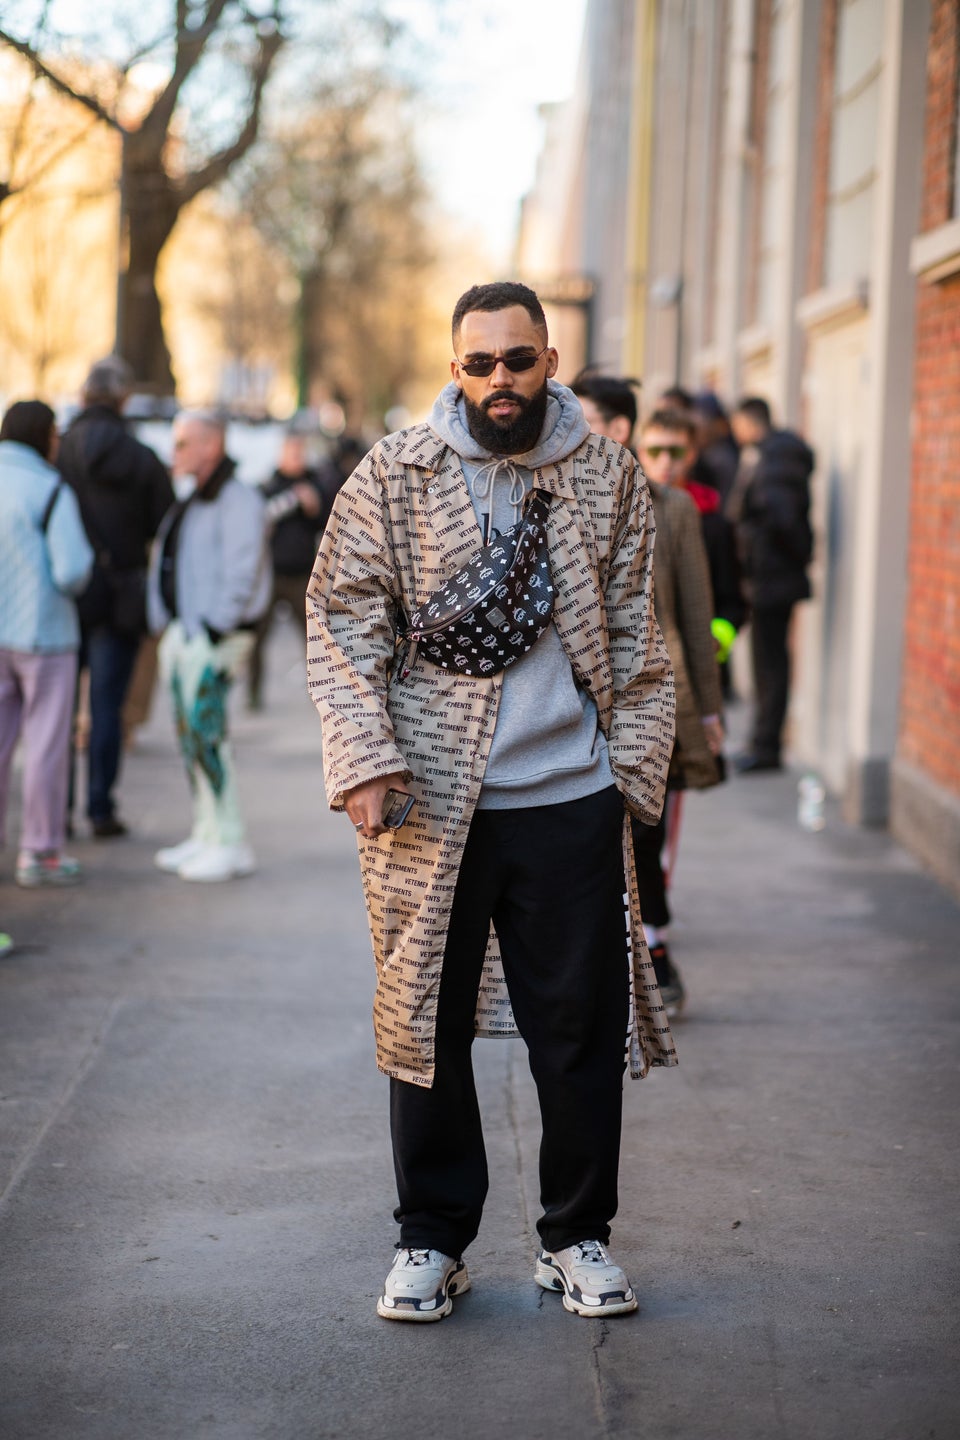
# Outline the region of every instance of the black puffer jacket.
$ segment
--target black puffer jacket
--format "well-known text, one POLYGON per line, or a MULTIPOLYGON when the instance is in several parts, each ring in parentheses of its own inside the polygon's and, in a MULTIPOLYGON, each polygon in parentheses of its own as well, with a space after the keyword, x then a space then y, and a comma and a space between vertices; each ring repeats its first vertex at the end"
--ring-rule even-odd
POLYGON ((167 470, 153 451, 129 434, 121 416, 106 406, 94 405, 79 413, 62 440, 57 464, 65 479, 77 493, 83 521, 100 566, 105 563, 104 551, 109 553, 109 569, 120 570, 145 568, 150 543, 174 497, 167 470))
POLYGON ((810 499, 809 478, 815 463, 813 452, 799 436, 788 430, 772 431, 759 445, 759 455, 738 507, 737 534, 744 579, 753 607, 783 605, 807 598, 811 594, 807 570, 813 551, 813 538, 809 518, 810 499))
POLYGON ((316 492, 320 508, 317 516, 309 516, 298 505, 275 519, 271 539, 272 556, 275 573, 287 576, 310 575, 315 561, 319 541, 330 515, 334 501, 344 478, 334 464, 327 463, 318 468, 308 468, 301 475, 290 476, 277 469, 261 491, 268 502, 268 516, 271 512, 270 500, 287 495, 296 484, 305 483, 316 492))

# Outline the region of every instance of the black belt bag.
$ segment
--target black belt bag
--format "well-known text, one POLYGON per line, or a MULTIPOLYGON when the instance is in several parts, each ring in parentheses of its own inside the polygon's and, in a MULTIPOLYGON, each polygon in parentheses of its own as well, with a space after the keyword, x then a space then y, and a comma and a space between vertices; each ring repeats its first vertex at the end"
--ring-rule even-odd
POLYGON ((554 588, 551 581, 546 525, 551 495, 539 490, 528 495, 523 516, 513 527, 491 540, 421 606, 413 611, 398 637, 398 673, 406 679, 419 654, 444 670, 484 679, 500 672, 528 651, 549 625, 554 603, 554 588))

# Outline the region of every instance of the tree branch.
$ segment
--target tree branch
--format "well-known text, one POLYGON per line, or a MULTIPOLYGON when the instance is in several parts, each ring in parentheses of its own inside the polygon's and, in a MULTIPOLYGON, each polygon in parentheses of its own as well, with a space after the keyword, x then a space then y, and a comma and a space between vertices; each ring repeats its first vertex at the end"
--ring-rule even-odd
POLYGON ((22 194, 26 189, 31 188, 71 150, 87 138, 99 120, 92 119, 87 126, 72 136, 42 160, 22 184, 12 184, 12 173, 10 182, 0 182, 0 206, 7 200, 22 194))
POLYGON ((0 27, 0 43, 5 44, 23 57, 31 67, 37 76, 46 80, 60 93, 91 111, 100 121, 119 131, 123 129, 118 120, 92 95, 77 89, 47 66, 29 42, 22 41, 0 27))
POLYGON ((161 145, 165 139, 183 85, 198 63, 209 39, 217 29, 228 0, 209 0, 202 24, 195 27, 187 27, 188 8, 183 0, 177 0, 176 17, 177 29, 174 68, 169 80, 157 97, 142 123, 141 131, 153 134, 161 145))
POLYGON ((183 177, 176 187, 182 204, 186 204, 198 194, 224 177, 230 169, 250 148, 258 134, 263 93, 273 63, 284 42, 284 36, 278 28, 260 36, 257 60, 253 72, 254 87, 247 118, 233 143, 215 154, 199 168, 183 177))

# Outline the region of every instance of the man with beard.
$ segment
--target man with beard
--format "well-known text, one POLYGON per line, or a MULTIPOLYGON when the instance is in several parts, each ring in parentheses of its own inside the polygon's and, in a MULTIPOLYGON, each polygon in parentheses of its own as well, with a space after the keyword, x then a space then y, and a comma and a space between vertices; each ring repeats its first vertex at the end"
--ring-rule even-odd
POLYGON ((654 822, 660 814, 673 734, 673 679, 652 606, 652 521, 647 485, 628 450, 590 432, 574 395, 553 380, 559 364, 537 296, 523 284, 501 283, 471 288, 453 311, 451 378, 427 422, 381 440, 339 491, 308 589, 308 674, 323 726, 325 779, 331 808, 345 811, 356 830, 378 977, 375 1011, 378 1067, 388 1075, 400 1245, 377 1306, 381 1317, 415 1321, 440 1320, 469 1284, 463 1253, 477 1233, 489 1180, 470 1053, 475 1034, 522 1034, 538 1090, 542 1122, 540 1247, 533 1278, 579 1315, 617 1315, 637 1308, 628 1277, 606 1250, 617 1192, 625 1038, 633 1075, 676 1060, 644 940, 629 849, 629 814, 654 822), (447 660, 430 658, 430 642, 396 648, 448 581, 484 575, 493 552, 509 553, 532 492, 531 512, 547 507, 526 589, 504 581, 476 604, 486 623, 519 636, 537 596, 553 593, 538 639, 518 658, 477 674, 460 639, 447 660), (408 817, 397 829, 391 791, 416 798, 408 817), (625 872, 630 903, 631 970, 624 917, 625 872))

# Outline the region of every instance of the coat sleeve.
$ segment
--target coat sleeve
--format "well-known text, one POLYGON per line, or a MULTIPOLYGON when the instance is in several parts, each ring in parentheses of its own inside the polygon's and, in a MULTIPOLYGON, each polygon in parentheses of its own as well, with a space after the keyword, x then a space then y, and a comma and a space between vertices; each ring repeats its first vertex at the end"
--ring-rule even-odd
POLYGON ((676 620, 683 647, 687 671, 700 717, 715 715, 722 711, 722 697, 711 624, 715 611, 708 561, 700 517, 692 501, 681 506, 678 502, 676 519, 670 535, 674 550, 676 620))
POLYGON ((264 501, 258 493, 238 480, 230 480, 222 495, 223 508, 222 542, 224 549, 224 567, 225 583, 209 613, 202 618, 221 633, 229 633, 243 621, 254 598, 265 562, 266 518, 264 501))
POLYGON ((93 570, 94 554, 83 526, 76 496, 73 490, 64 483, 55 499, 47 530, 47 544, 53 583, 60 592, 73 596, 82 594, 93 570))
POLYGON ((338 492, 307 590, 307 650, 309 691, 321 717, 326 790, 331 809, 343 809, 344 793, 365 782, 388 774, 402 773, 407 780, 412 775, 396 744, 387 704, 387 692, 395 645, 395 619, 397 612, 397 583, 384 490, 380 481, 375 450, 338 492))
POLYGON ((634 464, 626 477, 604 584, 604 594, 614 691, 611 726, 608 738, 611 768, 630 810, 647 824, 655 824, 660 818, 674 737, 675 701, 673 675, 666 647, 654 613, 653 582, 653 555, 655 528, 652 503, 642 472, 634 464))

